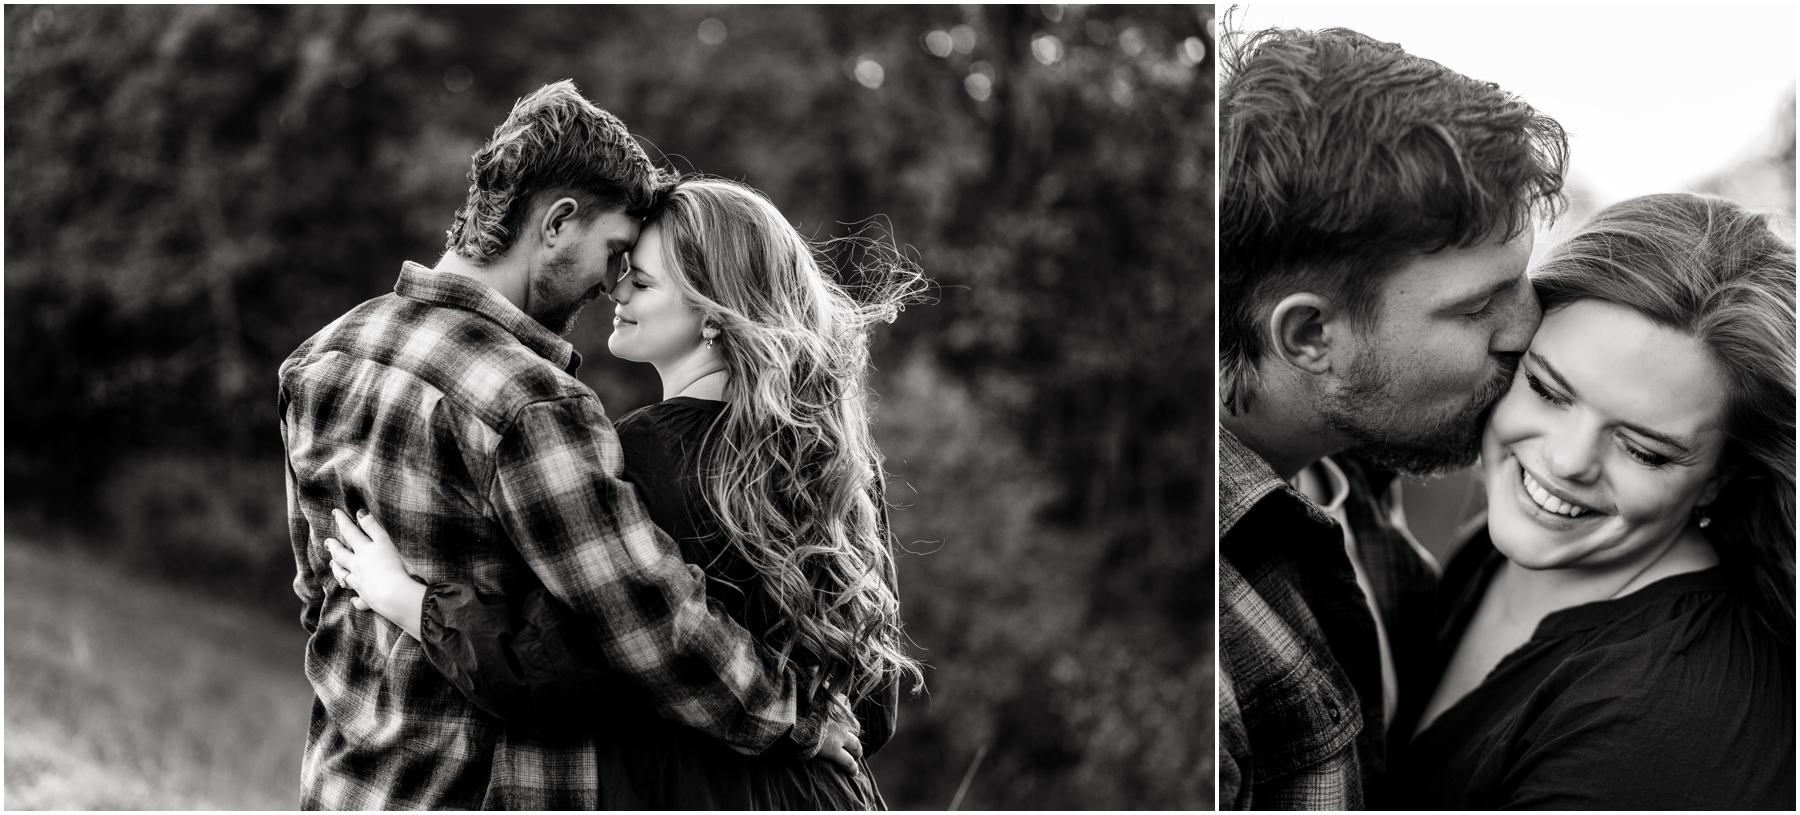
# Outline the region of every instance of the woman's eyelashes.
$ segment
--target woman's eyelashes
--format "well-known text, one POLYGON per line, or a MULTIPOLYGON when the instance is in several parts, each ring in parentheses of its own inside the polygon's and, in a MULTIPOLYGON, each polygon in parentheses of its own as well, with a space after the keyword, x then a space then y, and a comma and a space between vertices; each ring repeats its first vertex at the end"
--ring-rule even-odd
POLYGON ((1671 457, 1653 452, 1647 449, 1639 447, 1621 435, 1620 443, 1627 453, 1645 465, 1652 468, 1659 468, 1673 461, 1671 457))
POLYGON ((1529 372, 1522 370, 1523 375, 1532 391, 1545 401, 1553 405, 1561 407, 1570 404, 1569 400, 1552 391, 1538 378, 1529 372))
MULTIPOLYGON (((1620 446, 1633 458, 1646 466, 1653 468, 1660 468, 1672 462, 1673 458, 1642 447, 1634 443, 1627 436, 1618 436, 1620 446)), ((1532 391, 1545 402, 1558 407, 1567 407, 1571 401, 1552 390, 1539 378, 1527 371, 1522 371, 1523 375, 1532 391)))

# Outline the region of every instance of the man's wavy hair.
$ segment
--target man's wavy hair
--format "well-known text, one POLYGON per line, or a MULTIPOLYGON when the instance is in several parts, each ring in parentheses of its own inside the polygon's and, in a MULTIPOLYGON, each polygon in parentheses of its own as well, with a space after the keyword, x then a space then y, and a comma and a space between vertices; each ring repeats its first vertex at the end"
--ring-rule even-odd
POLYGON ((698 476, 728 543, 760 574, 776 611, 773 630, 758 633, 780 656, 814 672, 811 692, 840 691, 853 703, 903 676, 922 686, 919 663, 905 653, 890 538, 883 507, 882 460, 871 433, 867 389, 871 330, 917 300, 925 281, 915 265, 877 245, 865 245, 854 292, 834 280, 826 250, 805 240, 770 201, 746 186, 720 179, 689 177, 668 189, 663 207, 646 223, 662 228, 663 263, 689 307, 719 332, 715 341, 729 377, 725 390, 726 409, 702 443, 698 476))
POLYGON ((1721 198, 1688 194, 1660 194, 1635 198, 1607 207, 1549 255, 1531 277, 1546 313, 1589 298, 1629 308, 1658 324, 1694 339, 1705 348, 1727 381, 1726 450, 1722 465, 1738 468, 1706 510, 1714 522, 1703 532, 1717 553, 1729 585, 1766 629, 1791 650, 1795 638, 1796 264, 1795 250, 1772 231, 1766 218, 1721 198))
POLYGON ((522 231, 533 206, 541 201, 568 196, 580 204, 576 217, 586 223, 604 211, 620 210, 639 218, 654 209, 664 179, 620 120, 583 97, 571 80, 550 84, 519 100, 482 149, 473 156, 468 197, 448 231, 446 249, 480 266, 505 254, 522 231))
POLYGON ((1250 409, 1257 387, 1258 366, 1269 348, 1261 317, 1284 295, 1306 290, 1332 298, 1359 327, 1378 318, 1380 283, 1412 256, 1477 245, 1495 236, 1507 241, 1533 227, 1535 213, 1553 219, 1561 208, 1568 143, 1560 126, 1512 94, 1353 31, 1273 29, 1227 35, 1220 101, 1221 157, 1220 230, 1220 383, 1222 405, 1233 414, 1250 409))

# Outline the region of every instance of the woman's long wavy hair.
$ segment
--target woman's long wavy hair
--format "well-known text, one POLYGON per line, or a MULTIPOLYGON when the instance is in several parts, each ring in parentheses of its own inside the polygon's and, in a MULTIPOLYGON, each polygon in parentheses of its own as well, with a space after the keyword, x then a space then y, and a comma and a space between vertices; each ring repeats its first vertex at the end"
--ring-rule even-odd
POLYGON ((716 346, 728 373, 723 414, 703 442, 700 467, 703 489, 729 543, 764 579, 767 595, 779 612, 771 631, 757 632, 786 661, 817 668, 810 692, 828 688, 855 702, 903 675, 922 687, 921 667, 905 651, 894 578, 893 552, 882 506, 881 456, 872 438, 866 385, 871 331, 919 297, 925 281, 915 266, 885 243, 862 242, 863 255, 879 259, 860 265, 856 296, 833 279, 824 246, 810 244, 761 193, 731 181, 700 177, 678 181, 650 222, 661 227, 664 266, 705 325, 719 328, 716 346))
POLYGON ((1713 522, 1705 529, 1730 583, 1778 640, 1791 649, 1795 636, 1796 266, 1795 250, 1771 230, 1766 219, 1721 198, 1687 194, 1658 194, 1631 199, 1602 210, 1533 273, 1532 281, 1546 312, 1589 298, 1628 307, 1657 323, 1691 337, 1706 347, 1728 383, 1727 449, 1721 465, 1738 469, 1706 511, 1713 522))

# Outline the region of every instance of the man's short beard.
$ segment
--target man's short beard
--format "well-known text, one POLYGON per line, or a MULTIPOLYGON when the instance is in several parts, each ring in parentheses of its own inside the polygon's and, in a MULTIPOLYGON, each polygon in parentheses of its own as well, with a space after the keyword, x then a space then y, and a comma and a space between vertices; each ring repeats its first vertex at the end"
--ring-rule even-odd
POLYGON ((568 334, 576 325, 580 312, 591 299, 598 285, 579 295, 559 302, 557 298, 565 297, 557 283, 574 277, 575 259, 567 256, 557 256, 547 260, 540 272, 532 281, 532 317, 546 328, 560 336, 568 334))
POLYGON ((1463 410, 1451 416, 1409 416, 1404 400, 1386 389, 1396 377, 1377 360, 1365 357, 1350 367, 1343 388, 1323 395, 1320 410, 1327 425, 1351 439, 1349 452, 1404 475, 1422 476, 1438 474, 1473 464, 1480 453, 1482 438, 1491 409, 1509 390, 1519 361, 1517 356, 1501 357, 1499 373, 1480 387, 1463 410))

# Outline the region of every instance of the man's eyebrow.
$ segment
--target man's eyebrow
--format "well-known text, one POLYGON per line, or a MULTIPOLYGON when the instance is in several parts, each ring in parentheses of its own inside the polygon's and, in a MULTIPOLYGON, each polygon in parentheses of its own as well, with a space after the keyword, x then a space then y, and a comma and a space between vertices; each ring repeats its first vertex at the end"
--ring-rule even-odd
POLYGON ((1520 284, 1520 278, 1514 277, 1489 288, 1466 296, 1445 306, 1443 310, 1447 312, 1452 312, 1466 310, 1516 287, 1520 284))
MULTIPOLYGON (((1671 447, 1685 455, 1690 454, 1691 450, 1689 446, 1668 435, 1631 422, 1620 422, 1620 424, 1638 434, 1671 447)), ((1577 392, 1560 373, 1546 359, 1536 352, 1527 350, 1527 355, 1572 398, 1578 398, 1577 392)))

